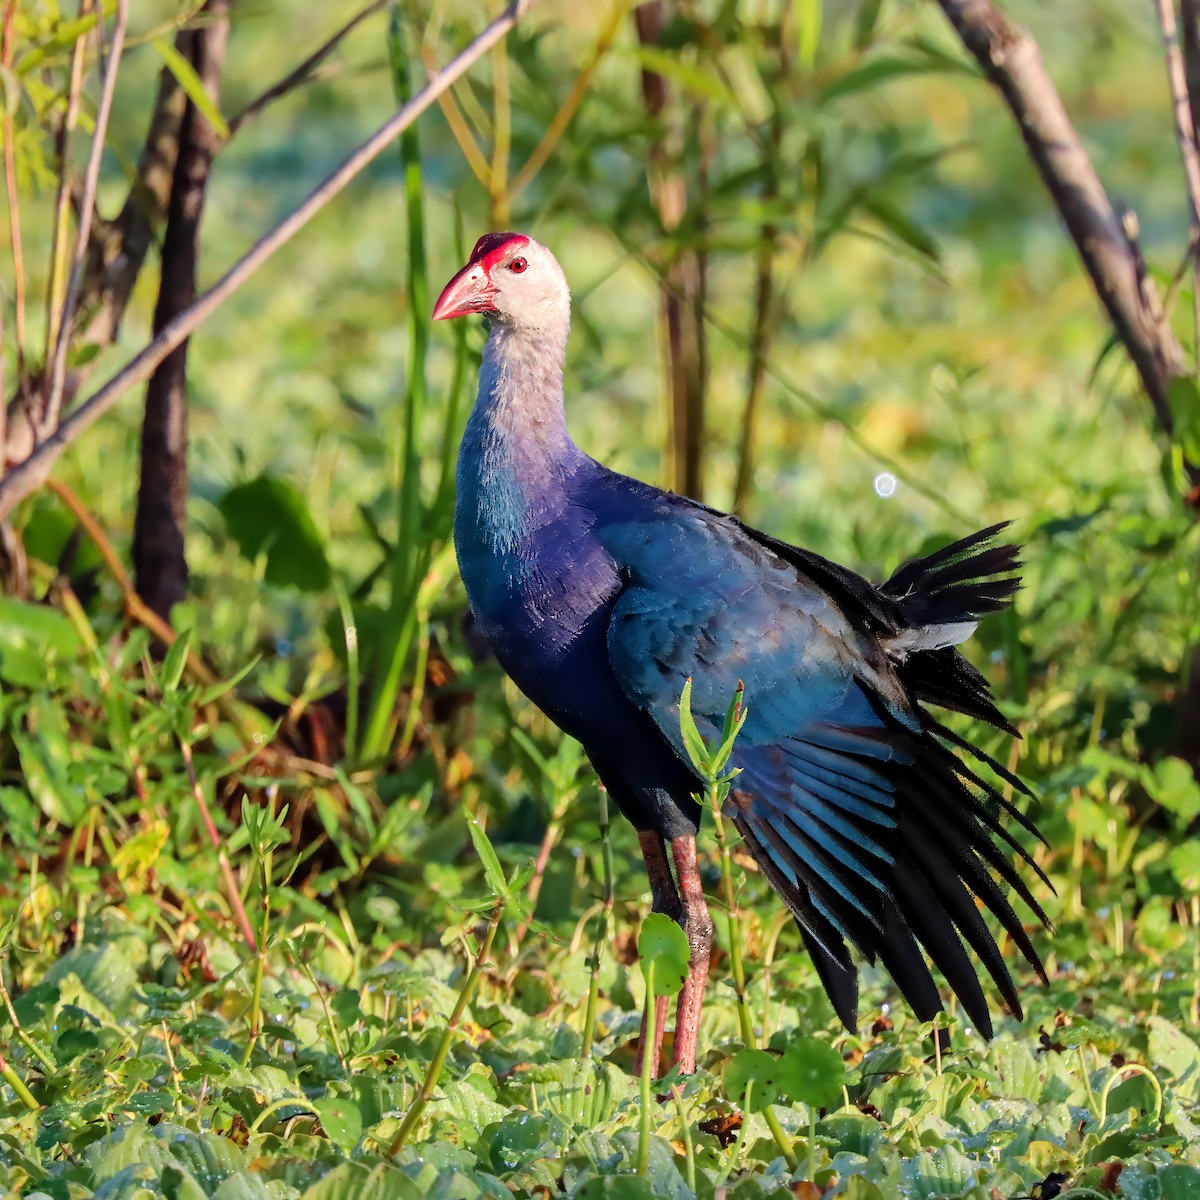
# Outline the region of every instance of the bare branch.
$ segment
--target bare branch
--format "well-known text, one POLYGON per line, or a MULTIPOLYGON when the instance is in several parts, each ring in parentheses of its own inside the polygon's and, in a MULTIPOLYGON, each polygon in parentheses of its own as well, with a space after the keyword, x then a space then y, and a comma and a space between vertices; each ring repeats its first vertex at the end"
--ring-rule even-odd
MULTIPOLYGON (((18 373, 24 375, 24 357, 26 334, 26 321, 25 274, 20 220, 19 199, 16 186, 14 144, 14 124, 11 113, 6 110, 3 119, 4 165, 9 221, 10 243, 14 269, 15 313, 15 331, 18 373)), ((9 66, 12 54, 16 0, 6 0, 3 16, 2 46, 0 46, 0 60, 6 70, 9 66)))
POLYGON ((211 288, 161 330, 160 334, 84 402, 21 463, 12 467, 0 481, 0 520, 44 482, 58 456, 117 402, 128 389, 146 378, 161 361, 225 301, 279 249, 293 237, 435 101, 436 97, 467 71, 502 38, 532 6, 535 0, 513 0, 509 7, 375 133, 357 149, 284 220, 262 238, 211 288))
POLYGON ((235 133, 242 125, 256 116, 271 103, 310 81, 316 70, 337 47, 341 41, 370 16, 384 7, 389 0, 374 0, 338 30, 320 47, 304 60, 294 69, 254 99, 238 114, 228 122, 230 133, 235 133))
MULTIPOLYGON (((108 126, 124 42, 128 13, 128 0, 117 0, 115 24, 96 117, 92 145, 84 180, 75 247, 55 345, 53 360, 49 367, 45 409, 38 424, 42 436, 57 428, 61 408, 68 347, 88 250, 98 181, 108 126)), ((102 27, 98 20, 97 31, 102 27)))
POLYGON ((1183 350, 1145 288, 1134 249, 1123 222, 1113 206, 1045 68, 1036 43, 1026 31, 1011 23, 989 0, 937 0, 968 51, 975 57, 1012 112, 1030 155, 1054 201, 1099 296, 1142 381, 1162 428, 1169 434, 1174 426, 1167 392, 1171 381, 1187 371, 1183 350))
POLYGON ((1200 0, 1181 0, 1181 29, 1187 88, 1194 130, 1200 130, 1200 0))
MULTIPOLYGON (((1197 148, 1195 127, 1189 99, 1185 67, 1177 36, 1174 0, 1155 0, 1163 42, 1177 137, 1183 163, 1188 195, 1191 230, 1191 240, 1194 244, 1200 236, 1200 153, 1197 148)), ((1200 262, 1193 254, 1195 323, 1196 337, 1200 342, 1200 262)))
MULTIPOLYGON (((77 120, 83 77, 83 64, 86 38, 80 35, 73 48, 65 114, 56 132, 55 153, 59 182, 57 193, 50 259, 49 282, 47 289, 47 322, 44 361, 49 364, 54 352, 62 309, 64 275, 66 270, 65 256, 70 208, 71 189, 67 161, 67 146, 77 120)), ((89 11, 91 0, 80 0, 78 11, 80 19, 89 11)), ((5 440, 0 436, 0 446, 5 440)))
MULTIPOLYGON (((187 339, 162 360, 149 380, 140 443, 141 458, 132 550, 137 591, 162 619, 169 619, 171 607, 186 598, 188 577, 184 532, 188 483, 187 339)), ((161 251, 161 271, 153 329, 156 334, 195 301, 199 230, 212 163, 221 140, 204 115, 189 101, 179 139, 180 146, 161 251)), ((202 21, 181 36, 182 48, 213 104, 217 106, 229 32, 229 0, 206 0, 202 21)))

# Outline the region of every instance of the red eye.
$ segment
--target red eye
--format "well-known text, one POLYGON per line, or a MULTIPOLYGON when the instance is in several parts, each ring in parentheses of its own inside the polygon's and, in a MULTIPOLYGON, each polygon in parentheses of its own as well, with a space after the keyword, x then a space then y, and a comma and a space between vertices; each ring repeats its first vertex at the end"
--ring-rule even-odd
POLYGON ((528 263, 526 259, 522 257, 516 257, 508 264, 509 270, 515 273, 522 273, 528 268, 528 263))

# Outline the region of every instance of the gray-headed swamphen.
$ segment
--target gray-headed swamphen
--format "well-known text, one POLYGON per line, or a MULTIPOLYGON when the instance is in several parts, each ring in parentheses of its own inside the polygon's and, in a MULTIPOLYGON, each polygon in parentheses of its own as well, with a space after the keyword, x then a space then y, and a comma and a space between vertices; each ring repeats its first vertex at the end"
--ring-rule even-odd
POLYGON ((791 911, 835 1010, 851 1030, 857 1020, 858 974, 848 946, 888 969, 919 1018, 930 1021, 943 1006, 925 956, 937 967, 978 1029, 990 1037, 990 1014, 968 947, 985 966, 1009 1011, 1021 1014, 1017 990, 979 908, 988 908, 1044 980, 1042 964, 1006 894, 1008 886, 1044 924, 1047 918, 1012 863, 1011 848, 1045 881, 1032 857, 1001 824, 1005 812, 1036 835, 1028 819, 954 752, 963 749, 1013 788, 1029 793, 1008 770, 939 723, 925 705, 959 711, 1016 734, 993 702, 986 680, 957 650, 983 615, 1007 607, 1017 587, 1017 548, 995 542, 997 525, 904 565, 880 587, 809 551, 789 545, 708 507, 614 472, 587 456, 569 436, 564 409, 563 369, 570 322, 570 296, 564 273, 549 250, 522 234, 489 233, 438 298, 435 320, 484 313, 490 323, 476 401, 459 450, 454 534, 460 569, 475 620, 502 666, 528 698, 584 747, 602 783, 638 832, 655 908, 681 922, 691 946, 690 972, 678 998, 674 1059, 683 1072, 692 1072, 713 931, 697 868, 698 782, 680 733, 680 692, 693 679, 692 710, 702 733, 715 735, 739 680, 744 682, 749 713, 731 759, 740 771, 724 809, 759 867, 791 911))

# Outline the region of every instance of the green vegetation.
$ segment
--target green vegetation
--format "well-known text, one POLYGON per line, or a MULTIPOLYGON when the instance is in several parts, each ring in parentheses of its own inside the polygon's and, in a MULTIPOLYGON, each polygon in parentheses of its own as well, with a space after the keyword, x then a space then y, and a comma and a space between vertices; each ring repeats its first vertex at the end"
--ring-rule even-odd
MULTIPOLYGON (((506 1197, 667 1198, 1025 1196, 1058 1172, 1072 1195, 1177 1200, 1200 1195, 1200 712, 1185 702, 1200 636, 1200 533, 1177 488, 1177 468, 1007 117, 929 0, 680 4, 656 45, 641 45, 624 7, 545 2, 453 94, 203 325, 189 348, 188 600, 172 609, 173 646, 128 589, 140 415, 133 395, 76 443, 11 521, 25 554, 0 601, 0 1194, 111 1200, 309 1200, 506 1197), (685 478, 686 449, 668 422, 659 284, 704 264, 702 413, 705 499, 728 507, 742 476, 748 520, 879 578, 907 557, 996 520, 1011 519, 1027 565, 1016 613, 986 622, 969 646, 1025 740, 984 744, 1035 788, 1054 933, 1034 932, 1051 984, 1024 978, 1025 1020, 1001 1017, 990 1045, 948 1013, 951 1049, 938 1055, 881 973, 868 971, 859 1034, 841 1031, 786 914, 733 841, 722 852, 707 818, 703 862, 718 933, 695 1077, 640 1082, 632 1074, 646 983, 665 993, 679 944, 653 924, 633 831, 609 813, 581 753, 514 692, 469 628, 449 537, 456 441, 473 391, 479 329, 428 327, 428 306, 482 231, 525 227, 557 252, 575 288, 568 415, 584 448, 619 469, 660 482, 685 478), (667 81, 665 113, 648 116, 641 70, 667 81), (673 179, 689 198, 680 220, 663 219, 673 179)), ((406 0, 351 32, 315 79, 246 122, 215 158, 200 244, 203 287, 424 81, 423 53, 444 64, 500 5, 406 0)), ((1187 241, 1187 211, 1152 5, 1014 0, 1007 8, 1031 29, 1111 191, 1137 204, 1146 262, 1166 294, 1187 241)), ((20 346, 12 256, 3 273, 5 385, 39 371, 54 310, 55 140, 74 48, 92 23, 47 1, 16 5, 3 75, 23 248, 20 346)), ((356 12, 353 4, 235 5, 219 108, 227 121, 356 12)), ((133 5, 98 198, 110 218, 128 193, 177 12, 161 0, 133 5)), ((158 265, 154 249, 114 347, 78 336, 70 360, 87 394, 148 338, 158 265)), ((71 162, 82 173, 98 95, 92 44, 71 162)), ((1178 334, 1191 345, 1191 275, 1173 293, 1178 334)))

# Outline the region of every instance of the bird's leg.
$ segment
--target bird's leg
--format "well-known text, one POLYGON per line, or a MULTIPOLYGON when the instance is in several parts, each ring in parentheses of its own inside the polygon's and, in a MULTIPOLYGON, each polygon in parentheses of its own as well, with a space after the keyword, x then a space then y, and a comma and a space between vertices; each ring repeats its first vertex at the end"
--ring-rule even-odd
MULTIPOLYGON (((652 911, 662 913, 680 923, 683 909, 667 857, 664 839, 657 832, 639 831, 638 837, 649 880, 652 899, 652 911)), ((651 1073, 656 1077, 659 1073, 661 1052, 665 1031, 668 996, 655 997, 655 1035, 652 1050, 651 1073)), ((647 1046, 647 1014, 644 1010, 635 1071, 640 1075, 647 1046)))
POLYGON ((682 904, 682 924, 690 945, 690 955, 688 975, 679 994, 674 1047, 674 1062, 686 1075, 695 1071, 699 1025, 711 954, 713 925, 703 891, 698 867, 695 835, 686 835, 672 839, 671 847, 682 904))

